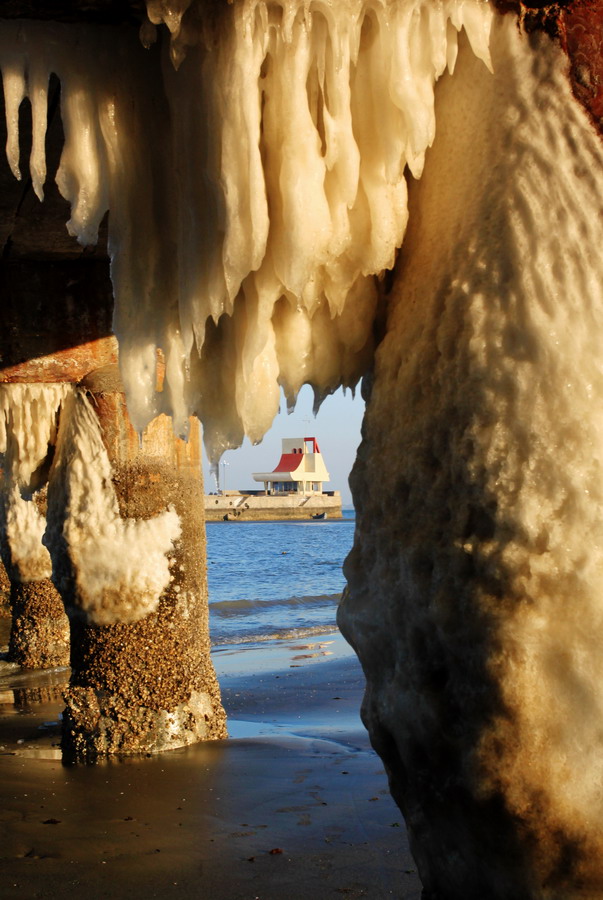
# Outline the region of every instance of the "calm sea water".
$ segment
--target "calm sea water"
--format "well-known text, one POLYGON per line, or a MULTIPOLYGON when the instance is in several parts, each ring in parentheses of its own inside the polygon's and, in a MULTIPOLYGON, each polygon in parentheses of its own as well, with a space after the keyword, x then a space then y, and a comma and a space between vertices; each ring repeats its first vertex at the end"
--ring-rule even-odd
POLYGON ((336 608, 345 583, 341 566, 352 545, 354 529, 354 511, 345 511, 343 520, 264 522, 224 522, 206 523, 211 637, 214 645, 237 644, 287 638, 295 639, 325 634, 336 630, 336 608))

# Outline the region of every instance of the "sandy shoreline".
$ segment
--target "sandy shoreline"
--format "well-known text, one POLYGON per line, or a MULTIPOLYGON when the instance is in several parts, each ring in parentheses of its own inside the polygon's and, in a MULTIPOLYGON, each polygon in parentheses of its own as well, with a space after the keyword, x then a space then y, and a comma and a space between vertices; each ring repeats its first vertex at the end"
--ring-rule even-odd
POLYGON ((357 660, 337 634, 312 642, 277 642, 216 648, 214 656, 229 717, 230 738, 149 758, 126 759, 98 766, 63 767, 57 747, 58 685, 64 673, 34 677, 0 669, 0 896, 19 900, 75 898, 207 898, 211 900, 298 900, 347 897, 420 899, 421 889, 400 812, 390 798, 381 763, 371 749, 358 715, 363 679, 357 660), (45 687, 28 701, 22 685, 45 687))

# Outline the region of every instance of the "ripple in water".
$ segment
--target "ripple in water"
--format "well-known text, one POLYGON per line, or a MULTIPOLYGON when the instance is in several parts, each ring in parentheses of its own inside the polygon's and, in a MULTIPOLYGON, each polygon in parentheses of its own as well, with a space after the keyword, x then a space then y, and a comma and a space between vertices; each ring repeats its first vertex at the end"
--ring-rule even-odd
POLYGON ((293 521, 281 522, 207 523, 207 546, 211 642, 216 645, 316 636, 336 630, 336 610, 345 582, 342 570, 343 562, 352 545, 354 520, 351 511, 348 518, 318 522, 293 521))

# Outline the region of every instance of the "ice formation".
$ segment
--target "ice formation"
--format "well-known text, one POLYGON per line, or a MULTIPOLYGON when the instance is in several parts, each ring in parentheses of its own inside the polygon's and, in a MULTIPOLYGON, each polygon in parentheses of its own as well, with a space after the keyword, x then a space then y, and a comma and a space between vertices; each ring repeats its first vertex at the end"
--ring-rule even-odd
POLYGON ((177 432, 184 432, 189 411, 200 415, 211 459, 248 436, 259 441, 277 412, 281 385, 290 404, 304 383, 313 384, 318 400, 341 385, 353 386, 372 359, 372 332, 377 300, 375 276, 392 266, 407 223, 407 170, 418 178, 435 135, 434 84, 446 69, 454 70, 459 32, 464 28, 475 54, 490 66, 488 44, 493 11, 487 0, 241 0, 216 7, 202 21, 195 2, 148 2, 149 19, 167 24, 172 36, 170 53, 143 49, 155 38, 150 21, 141 30, 142 43, 118 29, 30 23, 3 23, 0 50, 8 130, 7 155, 13 172, 20 178, 18 108, 25 95, 32 103, 33 137, 30 170, 35 191, 41 198, 45 174, 44 143, 48 75, 54 71, 60 79, 65 144, 56 180, 71 209, 68 230, 84 244, 95 242, 99 223, 109 208, 109 242, 116 307, 114 326, 120 342, 120 364, 132 421, 139 431, 160 411, 172 414, 177 432), (164 391, 156 393, 157 349, 166 355, 164 391))
POLYGON ((136 621, 156 609, 160 597, 170 580, 170 555, 180 534, 179 516, 171 509, 149 520, 121 519, 111 477, 111 466, 101 438, 98 421, 84 393, 69 385, 0 384, 0 462, 3 474, 1 502, 6 538, 15 576, 29 582, 49 578, 53 572, 48 546, 56 563, 54 577, 59 579, 65 567, 60 555, 66 552, 76 580, 75 604, 96 624, 136 621), (49 483, 49 523, 36 502, 36 494, 49 483))
MULTIPOLYGON (((179 516, 172 507, 150 519, 122 519, 112 479, 111 464, 101 437, 98 421, 84 391, 75 390, 64 399, 55 458, 49 488, 48 529, 44 539, 56 559, 67 552, 75 580, 75 597, 77 605, 93 623, 101 625, 135 622, 156 610, 162 593, 170 582, 170 555, 181 532, 179 516)), ((57 567, 57 574, 65 571, 64 559, 57 567)))
POLYGON ((37 581, 50 577, 52 568, 48 551, 42 543, 46 522, 37 505, 35 496, 46 484, 57 433, 58 414, 62 401, 71 387, 63 385, 2 384, 0 388, 0 467, 2 471, 1 514, 4 520, 4 529, 13 567, 13 576, 25 582, 37 581))
POLYGON ((391 774, 393 790, 410 825, 415 855, 427 890, 454 900, 603 897, 603 658, 601 651, 603 616, 603 263, 598 249, 603 245, 603 145, 569 89, 566 58, 549 39, 522 36, 512 18, 499 18, 491 36, 494 77, 483 79, 472 55, 461 52, 455 77, 441 80, 437 100, 438 134, 422 176, 411 192, 409 225, 390 301, 387 335, 377 351, 374 381, 352 484, 358 519, 355 547, 345 568, 351 590, 341 609, 340 624, 356 647, 367 676, 364 718, 391 774))

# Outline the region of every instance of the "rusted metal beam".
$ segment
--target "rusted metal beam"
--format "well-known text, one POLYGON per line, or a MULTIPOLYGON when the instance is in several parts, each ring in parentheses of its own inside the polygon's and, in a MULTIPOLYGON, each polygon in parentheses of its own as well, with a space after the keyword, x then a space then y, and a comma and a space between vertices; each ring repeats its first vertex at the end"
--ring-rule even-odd
POLYGON ((521 27, 530 32, 541 30, 558 40, 568 56, 570 63, 569 75, 574 95, 587 111, 596 129, 603 135, 603 0, 561 0, 551 3, 544 0, 494 0, 494 4, 502 13, 512 13, 518 16, 521 27))
POLYGON ((32 260, 4 261, 0 262, 0 295, 2 302, 0 337, 0 382, 79 382, 89 371, 117 362, 117 342, 112 333, 111 323, 113 302, 107 262, 102 260, 83 260, 48 262, 37 262, 32 260))

